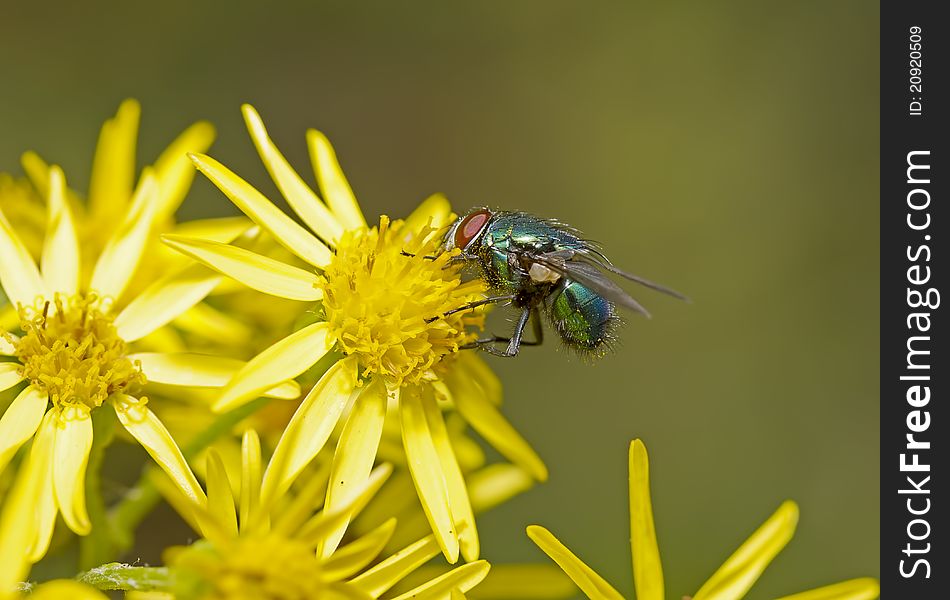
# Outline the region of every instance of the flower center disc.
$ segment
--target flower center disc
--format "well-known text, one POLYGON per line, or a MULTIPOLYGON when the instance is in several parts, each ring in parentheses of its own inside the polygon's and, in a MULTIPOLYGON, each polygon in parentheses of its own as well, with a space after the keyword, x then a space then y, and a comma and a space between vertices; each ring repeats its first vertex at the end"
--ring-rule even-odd
POLYGON ((243 598, 297 600, 319 600, 327 595, 321 576, 321 565, 311 548, 297 540, 271 535, 263 537, 241 538, 224 551, 196 552, 190 547, 179 556, 178 565, 194 573, 204 583, 199 585, 199 592, 188 596, 210 600, 243 598))
POLYGON ((331 337, 344 354, 357 354, 365 373, 382 375, 390 387, 410 384, 435 377, 432 371, 441 361, 475 339, 476 334, 466 330, 470 326, 482 327, 484 312, 468 310, 445 316, 449 312, 483 297, 484 285, 480 280, 461 282, 459 264, 450 262, 451 254, 439 252, 439 238, 432 229, 427 228, 421 232, 402 231, 403 221, 391 222, 383 215, 378 228, 347 232, 340 241, 331 264, 325 269, 323 279, 324 307, 331 337))
POLYGON ((101 312, 99 299, 94 294, 80 295, 65 298, 57 294, 53 303, 45 302, 42 310, 21 306, 19 312, 21 328, 25 334, 17 343, 16 354, 22 365, 21 374, 33 384, 45 390, 54 404, 61 407, 84 407, 91 409, 98 407, 112 394, 145 384, 145 378, 140 369, 126 357, 126 344, 117 334, 110 318, 101 312))

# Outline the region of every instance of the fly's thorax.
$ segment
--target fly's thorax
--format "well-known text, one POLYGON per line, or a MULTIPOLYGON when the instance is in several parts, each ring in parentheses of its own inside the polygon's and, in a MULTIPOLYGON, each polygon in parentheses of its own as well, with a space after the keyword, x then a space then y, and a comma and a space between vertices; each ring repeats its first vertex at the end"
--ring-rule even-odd
POLYGON ((530 249, 535 252, 541 253, 567 249, 578 249, 583 247, 583 242, 572 228, 556 222, 520 212, 500 212, 495 214, 489 229, 489 234, 497 239, 506 238, 511 242, 512 246, 524 250, 530 249))

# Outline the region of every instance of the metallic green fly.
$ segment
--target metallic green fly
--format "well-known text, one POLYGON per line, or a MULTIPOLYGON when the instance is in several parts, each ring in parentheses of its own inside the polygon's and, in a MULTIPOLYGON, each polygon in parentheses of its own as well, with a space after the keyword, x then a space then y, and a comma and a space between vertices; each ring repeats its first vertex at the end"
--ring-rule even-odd
POLYGON ((566 346, 585 354, 599 356, 608 347, 618 323, 617 305, 650 317, 647 310, 604 274, 610 273, 683 300, 685 296, 671 289, 615 268, 594 243, 583 239, 576 230, 557 221, 542 219, 526 213, 475 208, 455 221, 444 237, 443 250, 458 248, 461 252, 457 259, 476 265, 493 295, 451 311, 458 312, 493 303, 508 303, 521 311, 511 337, 493 336, 476 341, 472 346, 502 357, 515 357, 522 345, 539 345, 544 337, 539 315, 543 313, 566 346), (523 340, 524 331, 531 320, 535 340, 523 340), (502 351, 498 343, 508 343, 502 351))

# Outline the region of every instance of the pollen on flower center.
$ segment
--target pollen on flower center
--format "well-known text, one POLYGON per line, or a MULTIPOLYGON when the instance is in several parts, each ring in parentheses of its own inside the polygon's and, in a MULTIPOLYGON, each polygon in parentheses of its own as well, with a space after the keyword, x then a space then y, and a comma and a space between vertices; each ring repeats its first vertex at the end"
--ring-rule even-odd
POLYGON ((233 545, 224 550, 208 552, 192 547, 180 554, 176 565, 192 572, 201 579, 197 590, 186 595, 207 600, 242 598, 316 600, 325 596, 325 587, 321 578, 321 565, 312 548, 297 540, 284 538, 276 535, 262 537, 239 538, 233 545))
POLYGON ((84 407, 91 409, 100 406, 108 396, 145 383, 145 378, 140 369, 126 357, 126 343, 118 336, 110 318, 100 311, 100 299, 93 294, 83 295, 68 297, 57 295, 53 302, 37 303, 42 309, 20 306, 20 326, 24 333, 16 345, 16 354, 21 364, 21 374, 33 384, 45 390, 54 404, 63 407, 84 407))
POLYGON ((475 339, 476 335, 466 328, 483 325, 484 313, 469 310, 443 315, 482 297, 484 287, 480 280, 461 282, 460 266, 451 262, 449 253, 439 253, 439 241, 430 228, 418 233, 402 231, 403 221, 391 222, 383 215, 378 228, 347 232, 339 242, 336 253, 323 275, 324 308, 331 338, 343 353, 357 355, 365 372, 382 375, 390 386, 399 386, 434 377, 432 370, 441 360, 475 339))

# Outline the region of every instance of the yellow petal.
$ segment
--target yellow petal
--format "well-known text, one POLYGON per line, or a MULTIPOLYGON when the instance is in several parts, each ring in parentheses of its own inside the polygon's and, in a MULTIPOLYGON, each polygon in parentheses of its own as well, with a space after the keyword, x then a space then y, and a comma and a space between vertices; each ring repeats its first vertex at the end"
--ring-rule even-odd
POLYGON ((48 226, 41 259, 41 269, 48 291, 55 293, 60 292, 71 296, 77 292, 79 283, 80 257, 76 231, 71 210, 65 196, 65 180, 62 170, 57 166, 50 168, 48 207, 48 226))
POLYGON ((32 437, 37 430, 46 411, 48 400, 47 394, 34 386, 30 385, 20 392, 0 418, 0 472, 2 472, 9 461, 24 442, 32 437))
POLYGON ((131 195, 135 175, 136 159, 135 153, 140 110, 138 102, 128 98, 120 106, 115 117, 106 121, 102 127, 95 153, 89 187, 89 203, 93 214, 99 218, 112 218, 123 213, 127 208, 127 203, 131 195))
MULTIPOLYGON (((50 410, 43 418, 26 458, 20 466, 18 475, 28 479, 17 486, 24 486, 30 490, 29 509, 19 511, 21 515, 25 513, 33 515, 31 519, 16 518, 29 524, 31 538, 17 550, 21 555, 25 550, 28 555, 27 560, 31 563, 35 563, 45 556, 52 538, 57 515, 55 492, 53 490, 53 443, 56 433, 56 414, 50 410)), ((4 532, 0 532, 1 539, 4 532)), ((13 499, 6 502, 12 503, 13 499)))
POLYGON ((31 564, 24 550, 30 546, 35 532, 35 524, 32 519, 23 517, 29 514, 36 501, 38 478, 32 476, 28 468, 21 468, 13 485, 5 497, 0 514, 0 597, 9 598, 16 585, 27 578, 31 564))
MULTIPOLYGON (((335 510, 339 502, 350 494, 352 489, 363 485, 374 464, 386 414, 387 402, 387 390, 381 378, 377 378, 364 388, 357 398, 342 430, 333 459, 324 507, 327 510, 335 510)), ((344 522, 337 530, 331 533, 325 543, 317 550, 325 558, 331 556, 342 539, 348 523, 344 522)))
POLYGON ((456 568, 442 575, 395 598, 394 600, 422 600, 449 599, 453 589, 465 592, 474 587, 486 577, 490 569, 490 564, 482 559, 456 568))
POLYGON ((320 322, 308 326, 286 337, 272 345, 250 360, 230 381, 213 407, 215 411, 220 412, 231 409, 246 402, 278 384, 290 380, 304 372, 323 357, 330 349, 327 338, 327 323, 320 322))
POLYGON ((188 157, 188 153, 206 152, 215 139, 215 128, 208 122, 200 121, 190 126, 171 143, 155 162, 154 166, 159 188, 156 210, 157 218, 164 219, 173 215, 185 197, 195 175, 195 170, 188 157))
MULTIPOLYGON (((274 516, 271 531, 275 534, 290 537, 297 537, 305 524, 314 518, 314 509, 319 506, 325 497, 329 482, 330 464, 322 460, 303 477, 302 483, 295 486, 294 493, 285 496, 274 516)), ((338 522, 343 523, 349 522, 349 515, 344 514, 338 522)), ((315 543, 322 543, 323 539, 319 538, 315 543)), ((360 488, 365 489, 365 479, 360 488)), ((331 528, 324 528, 329 533, 331 528)))
POLYGON ((382 561, 349 582, 374 597, 378 597, 413 571, 441 552, 433 534, 417 541, 382 561))
POLYGON ((137 345, 142 348, 155 350, 160 352, 171 353, 185 352, 185 343, 180 333, 171 328, 160 328, 138 341, 137 345))
POLYGON ((35 152, 31 151, 26 151, 21 156, 21 165, 26 176, 42 197, 47 197, 49 193, 49 172, 50 168, 46 161, 35 152))
POLYGON ((331 582, 325 586, 321 591, 321 600, 374 600, 372 597, 367 595, 360 590, 351 586, 348 582, 331 582))
MULTIPOLYGON (((246 363, 240 360, 211 355, 184 353, 137 353, 127 356, 131 361, 140 363, 144 374, 149 382, 171 385, 194 387, 220 387, 226 384, 246 363)), ((300 385, 293 381, 287 381, 261 393, 265 396, 286 399, 294 399, 300 396, 300 385)))
POLYGON ((505 463, 498 463, 489 465, 470 474, 467 482, 471 501, 473 508, 476 512, 484 512, 532 488, 535 482, 533 478, 520 467, 505 463))
POLYGON ((498 376, 488 364, 475 352, 467 352, 465 353, 459 353, 457 362, 458 368, 462 369, 468 378, 478 382, 486 398, 494 405, 501 405, 503 394, 502 384, 498 376))
POLYGON ((8 356, 12 356, 16 354, 16 345, 19 341, 19 338, 13 334, 11 334, 0 329, 0 355, 8 356))
POLYGON ((322 297, 322 290, 316 286, 321 282, 316 274, 236 246, 216 242, 169 235, 163 235, 162 239, 164 243, 214 269, 252 288, 264 293, 292 300, 315 301, 322 297))
POLYGON ((437 231, 450 223, 452 211, 450 204, 443 194, 434 194, 422 202, 405 220, 402 231, 406 233, 406 240, 418 234, 427 225, 437 231))
POLYGON ((655 530, 650 493, 648 455, 644 444, 638 439, 631 442, 629 450, 629 484, 631 531, 631 545, 635 586, 638 600, 663 600, 665 591, 661 562, 655 530))
POLYGON ((321 193, 332 211, 345 230, 361 228, 366 228, 366 222, 354 195, 341 169, 334 151, 326 137, 318 131, 312 129, 307 131, 307 141, 311 159, 321 193))
POLYGON ((204 493, 174 440, 159 419, 147 407, 144 402, 123 394, 114 394, 113 405, 120 422, 125 428, 143 447, 176 484, 182 492, 197 504, 204 505, 206 498, 204 493))
POLYGON ((221 280, 221 276, 201 265, 191 265, 183 270, 166 276, 150 285, 140 293, 119 313, 114 322, 119 336, 127 342, 138 340, 175 319, 207 296, 221 280))
POLYGON ((532 448, 509 423, 488 398, 479 381, 462 378, 456 372, 450 376, 452 396, 458 411, 473 428, 490 444, 504 456, 527 471, 539 481, 545 481, 548 475, 547 468, 532 448))
MULTIPOLYGON (((362 514, 357 525, 361 531, 378 526, 394 515, 399 521, 399 526, 391 543, 395 547, 400 547, 431 533, 431 528, 424 514, 420 509, 419 501, 411 475, 403 464, 391 480, 374 501, 362 514)), ((394 420, 398 426, 398 415, 392 413, 386 420, 394 420)), ((383 437, 384 440, 392 434, 386 432, 383 437)), ((405 454, 403 450, 401 459, 405 462, 405 454)), ((401 440, 397 440, 401 448, 401 440)))
POLYGON ((225 312, 216 309, 205 303, 198 303, 174 319, 175 326, 187 332, 202 336, 206 339, 215 341, 226 346, 240 346, 248 343, 255 332, 241 320, 225 312))
POLYGON ((577 593, 577 588, 571 579, 554 564, 494 564, 489 574, 476 590, 477 597, 481 600, 498 600, 516 598, 520 600, 550 600, 575 597, 577 593))
POLYGON ((396 524, 396 518, 391 518, 382 525, 337 550, 323 562, 322 576, 331 581, 336 581, 344 579, 356 573, 374 560, 383 549, 393 534, 396 524))
POLYGON ((230 198, 234 204, 258 224, 269 231, 279 243, 308 263, 321 268, 328 264, 332 256, 329 249, 311 234, 285 214, 253 187, 214 159, 205 155, 195 154, 191 158, 196 167, 230 198))
POLYGON ((589 598, 600 600, 623 600, 623 596, 575 555, 544 527, 533 525, 527 528, 528 537, 564 571, 589 598))
POLYGON ((777 554, 782 550, 794 534, 798 520, 799 511, 797 505, 791 501, 785 501, 778 510, 745 541, 722 565, 694 596, 694 600, 733 600, 742 598, 777 554))
POLYGON ((449 504, 448 491, 442 469, 442 464, 428 425, 418 389, 414 387, 402 388, 399 402, 402 436, 410 471, 425 514, 447 560, 453 564, 458 560, 459 552, 458 536, 449 504))
POLYGON ((262 464, 260 440, 256 432, 252 430, 246 430, 242 437, 242 461, 241 482, 239 502, 240 508, 240 525, 242 532, 258 510, 260 498, 260 493, 262 477, 262 464))
POLYGON ((32 257, 11 225, 0 210, 0 274, 0 285, 13 307, 20 305, 32 307, 38 298, 49 298, 45 283, 32 257))
MULTIPOLYGON (((19 317, 18 312, 15 306, 11 305, 9 301, 5 299, 4 304, 0 306, 0 353, 5 353, 9 348, 20 339, 15 335, 8 332, 11 329, 19 327, 19 317)), ((12 349, 10 353, 16 353, 12 349)), ((2 211, 0 211, 0 216, 2 216, 2 211)), ((3 294, 2 290, 0 290, 0 294, 3 294)))
POLYGON ((308 545, 317 545, 327 538, 325 537, 346 520, 355 518, 376 494, 392 473, 392 464, 384 463, 374 469, 361 487, 355 489, 332 511, 322 511, 310 519, 297 531, 295 536, 298 541, 308 545))
MULTIPOLYGON (((21 365, 17 362, 0 362, 0 392, 5 391, 25 379, 20 373, 21 365)), ((3 463, 0 459, 0 470, 1 472, 3 463)), ((0 430, 2 430, 2 425, 0 425, 0 430)), ((2 456, 2 451, 0 451, 0 456, 2 456)))
MULTIPOLYGON (((226 243, 233 241, 251 228, 256 226, 244 216, 226 217, 200 219, 176 224, 170 230, 171 234, 194 238, 203 239, 226 243)), ((194 171, 194 167, 189 160, 189 168, 194 171)))
POLYGON ((451 600, 466 600, 465 594, 457 588, 453 588, 451 591, 451 597, 450 595, 451 600))
POLYGON ((334 246, 343 232, 343 227, 326 206, 292 168, 271 140, 257 111, 250 104, 243 104, 242 111, 247 127, 260 156, 272 178, 291 207, 312 230, 325 241, 334 246))
POLYGON ((232 538, 237 536, 238 532, 237 516, 230 482, 223 462, 220 455, 212 448, 208 453, 207 472, 207 488, 208 510, 225 533, 232 538))
POLYGON ((53 463, 54 487, 56 502, 68 527, 78 535, 87 535, 91 530, 91 524, 86 510, 84 481, 86 468, 93 439, 93 430, 91 418, 88 410, 78 409, 64 409, 57 419, 53 451, 53 463))
POLYGON ((54 488, 54 469, 53 450, 57 417, 54 411, 48 411, 37 432, 32 445, 26 467, 35 481, 36 496, 34 502, 35 509, 34 536, 28 547, 30 562, 37 562, 44 557, 50 545, 58 514, 54 488))
POLYGON ((32 600, 108 600, 108 596, 93 588, 77 581, 63 579, 46 582, 40 585, 28 596, 32 600))
POLYGON ((777 600, 876 600, 880 594, 880 583, 874 578, 858 578, 791 595, 783 597, 777 600))
POLYGON ((269 507, 271 501, 283 494, 300 472, 323 447, 334 428, 355 386, 358 366, 356 357, 350 355, 331 366, 306 396, 294 414, 280 438, 265 472, 262 485, 262 506, 269 507))
POLYGON ((139 263, 144 251, 152 225, 154 214, 154 204, 157 192, 157 185, 153 174, 149 168, 143 172, 142 179, 136 191, 125 219, 107 243, 97 261, 91 278, 90 289, 100 295, 118 300, 128 284, 139 263))
POLYGON ((480 550, 474 515, 460 467, 455 456, 442 414, 429 387, 423 394, 422 403, 430 433, 441 462, 441 470, 445 481, 449 506, 452 514, 462 555, 466 561, 472 562, 478 559, 480 550))

